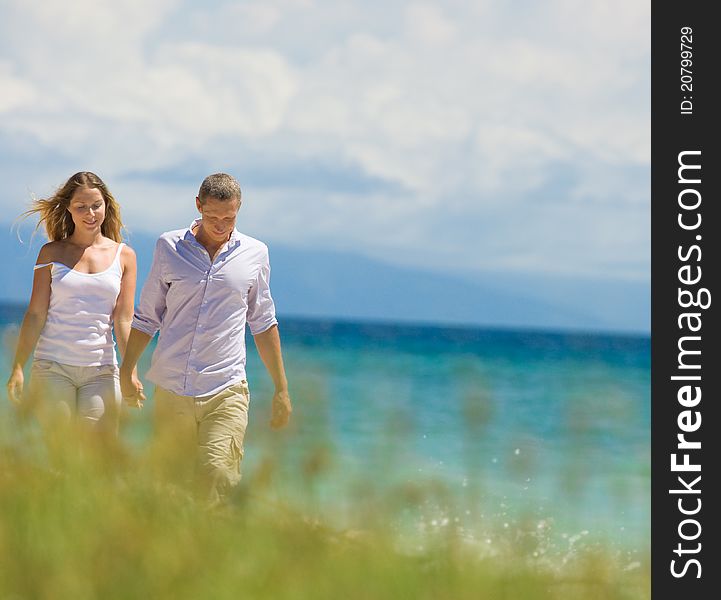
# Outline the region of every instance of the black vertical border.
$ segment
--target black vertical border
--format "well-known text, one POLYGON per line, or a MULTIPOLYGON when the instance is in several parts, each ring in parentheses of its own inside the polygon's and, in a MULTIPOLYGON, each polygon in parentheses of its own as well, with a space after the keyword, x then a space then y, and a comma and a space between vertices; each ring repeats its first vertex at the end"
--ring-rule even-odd
MULTIPOLYGON (((721 201, 719 186, 720 171, 716 111, 721 110, 721 102, 718 92, 719 24, 711 15, 712 2, 658 0, 652 3, 651 34, 651 59, 652 166, 651 171, 652 285, 652 597, 656 600, 684 598, 709 599, 721 597, 721 554, 718 518, 721 507, 718 489, 721 428, 719 420, 721 361, 716 347, 721 331, 718 315, 721 307, 720 267, 711 260, 720 253, 721 224, 718 206, 721 201), (691 451, 693 461, 700 460, 701 467, 700 496, 686 495, 688 507, 694 506, 696 497, 701 497, 702 507, 696 518, 701 524, 701 534, 697 541, 684 541, 677 530, 685 516, 678 511, 678 496, 668 492, 679 488, 678 473, 671 473, 671 454, 677 452, 678 416, 684 408, 677 401, 679 382, 670 380, 672 375, 678 374, 678 340, 688 329, 678 329, 678 314, 689 310, 702 312, 701 371, 702 400, 696 408, 701 412, 701 427, 694 437, 702 443, 701 451, 691 451), (700 228, 692 233, 678 227, 678 194, 686 187, 678 183, 678 154, 687 150, 701 150, 701 185, 694 186, 702 195, 700 228), (694 292, 705 286, 712 294, 711 306, 705 310, 680 308, 678 300, 678 269, 683 265, 678 256, 679 246, 687 249, 696 242, 701 248, 702 279, 697 286, 682 286, 694 292), (681 91, 681 30, 685 26, 693 29, 693 91, 681 91), (671 561, 675 559, 679 571, 688 558, 697 558, 701 564, 701 577, 697 579, 697 568, 689 568, 686 576, 678 578, 671 574, 671 561), (683 95, 692 96, 693 115, 680 114, 683 95), (689 549, 700 543, 702 548, 697 555, 674 553, 680 543, 689 549)), ((693 534, 693 526, 688 526, 684 533, 693 534)))

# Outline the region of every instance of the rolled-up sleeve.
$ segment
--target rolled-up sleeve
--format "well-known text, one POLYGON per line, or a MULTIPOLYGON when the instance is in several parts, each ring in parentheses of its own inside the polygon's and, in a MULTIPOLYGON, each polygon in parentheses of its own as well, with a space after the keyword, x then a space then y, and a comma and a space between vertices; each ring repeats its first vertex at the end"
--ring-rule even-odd
POLYGON ((161 237, 156 244, 151 269, 145 282, 133 318, 132 327, 153 337, 159 329, 166 310, 166 297, 169 287, 164 278, 163 259, 163 241, 161 237))
POLYGON ((261 259, 260 267, 257 274, 255 283, 250 289, 248 296, 248 303, 247 322, 253 335, 259 334, 267 330, 277 323, 275 311, 275 306, 270 291, 270 267, 269 256, 266 248, 261 259))

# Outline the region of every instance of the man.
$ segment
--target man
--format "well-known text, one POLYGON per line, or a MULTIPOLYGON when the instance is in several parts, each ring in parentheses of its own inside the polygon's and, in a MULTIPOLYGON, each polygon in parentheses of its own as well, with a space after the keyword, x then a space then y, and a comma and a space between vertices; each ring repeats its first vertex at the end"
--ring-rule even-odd
POLYGON ((238 232, 234 227, 241 202, 241 189, 231 175, 220 173, 206 177, 195 200, 200 216, 189 228, 162 233, 156 245, 152 265, 137 307, 120 373, 122 394, 128 404, 141 407, 145 398, 142 385, 133 371, 140 356, 156 332, 161 331, 147 376, 156 385, 154 400, 157 441, 181 468, 195 465, 203 489, 212 501, 220 500, 239 480, 244 436, 248 418, 249 393, 245 371, 245 327, 248 323, 260 356, 275 385, 272 407, 271 427, 280 428, 286 425, 292 410, 283 363, 275 310, 269 287, 270 268, 267 247, 261 242, 238 232))

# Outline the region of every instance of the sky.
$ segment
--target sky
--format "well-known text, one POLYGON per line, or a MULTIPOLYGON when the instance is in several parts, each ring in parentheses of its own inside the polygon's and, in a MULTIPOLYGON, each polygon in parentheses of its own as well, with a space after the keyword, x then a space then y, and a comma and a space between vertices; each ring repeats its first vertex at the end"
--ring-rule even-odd
POLYGON ((296 248, 351 253, 396 265, 474 277, 481 272, 528 273, 650 281, 650 2, 646 0, 449 1, 435 2, 272 0, 242 2, 165 0, 0 0, 0 130, 1 222, 12 223, 32 195, 45 196, 77 170, 93 170, 103 178, 120 202, 128 230, 153 233, 186 226, 195 215, 194 197, 205 174, 227 170, 238 178, 245 195, 238 228, 250 235, 296 248))

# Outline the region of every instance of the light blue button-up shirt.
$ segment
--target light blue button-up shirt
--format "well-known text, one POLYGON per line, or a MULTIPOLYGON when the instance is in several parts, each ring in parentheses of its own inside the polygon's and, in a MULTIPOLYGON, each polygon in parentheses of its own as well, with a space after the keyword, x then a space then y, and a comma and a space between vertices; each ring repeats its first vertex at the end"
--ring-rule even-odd
POLYGON ((131 326, 153 337, 160 330, 158 341, 147 376, 150 381, 176 394, 195 397, 211 395, 246 378, 245 369, 246 358, 245 327, 247 322, 253 335, 261 333, 277 323, 274 304, 269 289, 270 268, 267 245, 234 229, 227 244, 222 247, 212 262, 208 253, 191 232, 196 220, 190 228, 167 232, 161 235, 156 244, 152 266, 143 288, 131 326))

